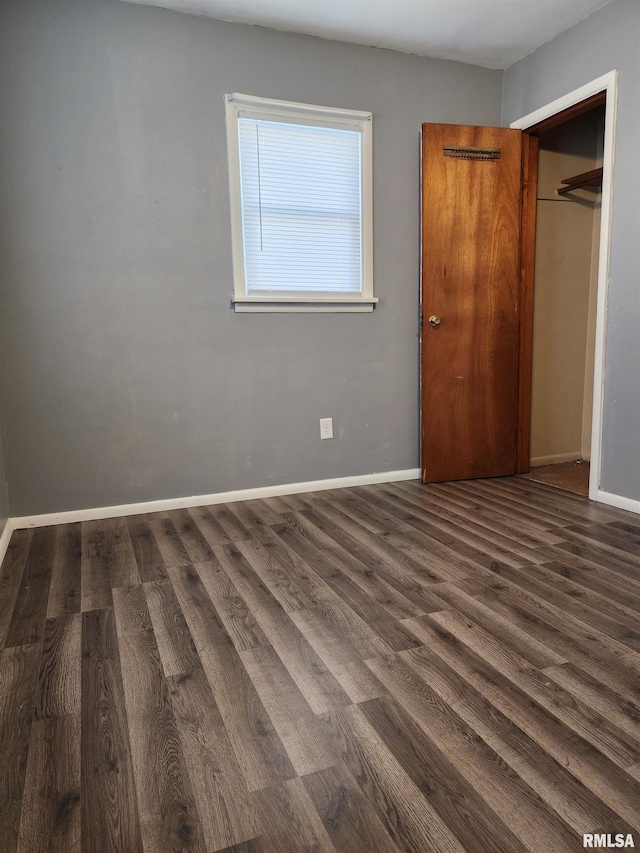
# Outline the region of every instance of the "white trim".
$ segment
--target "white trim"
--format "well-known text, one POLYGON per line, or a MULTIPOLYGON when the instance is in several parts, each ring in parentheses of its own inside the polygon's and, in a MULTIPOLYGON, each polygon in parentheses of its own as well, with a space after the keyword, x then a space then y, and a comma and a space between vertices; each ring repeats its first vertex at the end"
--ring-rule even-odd
POLYGON ((15 519, 11 518, 8 518, 3 531, 0 537, 0 566, 1 566, 7 551, 13 531, 16 529, 15 523, 15 519))
POLYGON ((237 490, 213 494, 175 498, 121 505, 67 511, 8 519, 13 529, 30 528, 109 518, 225 503, 259 499, 268 497, 288 495, 365 485, 419 479, 420 472, 419 468, 409 469, 311 481, 237 490))
POLYGON ((361 300, 357 302, 337 301, 316 302, 306 301, 284 303, 279 301, 252 300, 248 302, 244 300, 233 300, 234 313, 371 313, 374 309, 377 300, 361 300))
POLYGON ((377 300, 374 296, 373 244, 373 192, 372 113, 269 99, 234 93, 225 95, 225 105, 230 196, 233 275, 233 297, 231 304, 236 313, 329 312, 371 312, 377 300), (293 293, 271 297, 267 292, 248 296, 245 278, 245 253, 243 227, 241 169, 239 143, 238 119, 242 116, 277 121, 341 128, 357 131, 360 135, 361 235, 361 292, 346 299, 330 291, 307 294, 293 293), (280 307, 284 303, 301 307, 280 307), (251 303, 253 307, 245 307, 243 303, 251 303))
POLYGON ((234 103, 236 109, 248 108, 253 112, 262 111, 271 115, 275 114, 279 115, 296 116, 301 112, 311 113, 328 119, 351 122, 371 121, 372 116, 371 112, 329 107, 297 102, 292 102, 266 98, 238 93, 233 93, 225 96, 226 103, 234 103))
POLYGON ((533 467, 552 464, 582 460, 582 456, 580 451, 572 453, 557 454, 532 458, 530 460, 530 465, 533 467))
POLYGON ((600 490, 598 490, 595 500, 632 513, 640 514, 640 500, 637 500, 617 495, 600 490))
POLYGON ((379 298, 357 298, 320 296, 316 297, 303 296, 298 298, 289 296, 268 298, 254 297, 241 297, 231 300, 236 313, 280 313, 293 312, 298 313, 315 312, 329 312, 334 313, 347 312, 372 312, 379 298))
POLYGON ((596 94, 606 92, 601 219, 597 291, 592 432, 590 458, 589 499, 607 502, 602 496, 608 494, 600 490, 603 406, 606 347, 605 337, 610 265, 610 255, 615 147, 618 71, 612 70, 606 74, 559 98, 547 105, 511 123, 510 127, 524 130, 596 94))
POLYGON ((615 69, 568 93, 540 108, 511 123, 510 128, 525 130, 585 100, 590 97, 605 91, 607 92, 607 103, 610 89, 616 87, 617 77, 617 71, 615 69))
MULTIPOLYGON (((342 296, 313 296, 306 295, 302 296, 280 296, 268 297, 270 302, 287 304, 292 302, 323 303, 338 304, 343 303, 348 305, 357 302, 377 303, 379 300, 375 297, 364 299, 354 297, 342 296)), ((237 303, 259 303, 265 301, 265 297, 251 296, 237 297, 233 301, 237 303)))

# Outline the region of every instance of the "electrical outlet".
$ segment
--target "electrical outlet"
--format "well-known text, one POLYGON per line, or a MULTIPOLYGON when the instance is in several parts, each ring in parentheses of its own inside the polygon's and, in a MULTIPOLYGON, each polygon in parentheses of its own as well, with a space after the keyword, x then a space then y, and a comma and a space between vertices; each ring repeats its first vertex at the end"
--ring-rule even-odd
POLYGON ((320 421, 320 436, 322 440, 327 439, 333 439, 333 427, 332 418, 321 418, 320 421))

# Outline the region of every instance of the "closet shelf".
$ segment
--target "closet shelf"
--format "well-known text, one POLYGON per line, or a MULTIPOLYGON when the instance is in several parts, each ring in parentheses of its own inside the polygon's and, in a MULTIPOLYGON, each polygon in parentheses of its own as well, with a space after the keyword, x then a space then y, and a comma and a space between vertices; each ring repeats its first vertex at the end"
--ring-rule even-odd
POLYGON ((559 195, 563 195, 583 187, 587 187, 598 186, 602 184, 603 167, 602 167, 565 179, 561 181, 562 185, 557 191, 559 195))

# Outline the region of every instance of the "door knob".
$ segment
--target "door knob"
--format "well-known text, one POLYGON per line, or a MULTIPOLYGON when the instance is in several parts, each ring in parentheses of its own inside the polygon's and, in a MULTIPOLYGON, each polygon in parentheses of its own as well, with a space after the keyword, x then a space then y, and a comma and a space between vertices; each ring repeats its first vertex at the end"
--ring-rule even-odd
POLYGON ((441 321, 440 317, 436 316, 437 315, 433 315, 431 316, 430 316, 428 321, 429 325, 435 328, 436 328, 440 325, 441 321))

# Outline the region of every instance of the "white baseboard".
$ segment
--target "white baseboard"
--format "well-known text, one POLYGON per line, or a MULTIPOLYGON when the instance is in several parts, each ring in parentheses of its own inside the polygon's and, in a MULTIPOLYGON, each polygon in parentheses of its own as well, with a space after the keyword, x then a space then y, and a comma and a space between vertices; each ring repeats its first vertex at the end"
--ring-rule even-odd
POLYGON ((13 529, 31 528, 148 513, 216 504, 250 500, 356 486, 419 479, 420 468, 402 470, 270 486, 231 491, 212 494, 85 509, 13 518, 8 520, 13 529))
POLYGON ((598 490, 596 497, 596 501, 604 503, 620 509, 626 510, 633 513, 640 514, 640 500, 637 500, 617 495, 600 490, 598 490))
POLYGON ((581 451, 577 451, 575 452, 530 458, 530 464, 532 467, 580 460, 582 457, 581 451))
POLYGON ((0 537, 0 567, 4 558, 9 545, 12 533, 15 529, 14 518, 8 518, 3 531, 0 537))

